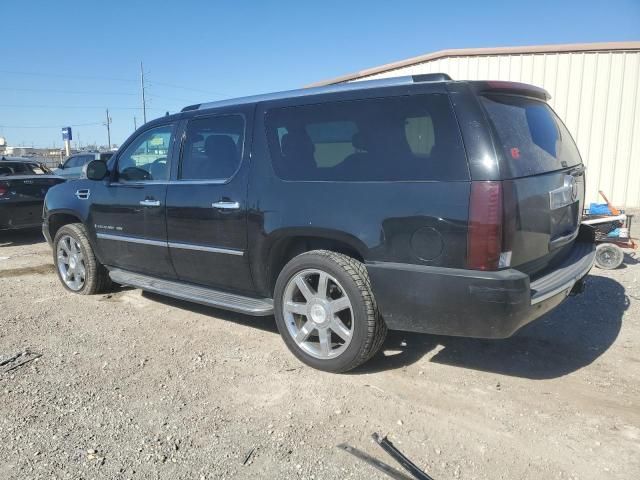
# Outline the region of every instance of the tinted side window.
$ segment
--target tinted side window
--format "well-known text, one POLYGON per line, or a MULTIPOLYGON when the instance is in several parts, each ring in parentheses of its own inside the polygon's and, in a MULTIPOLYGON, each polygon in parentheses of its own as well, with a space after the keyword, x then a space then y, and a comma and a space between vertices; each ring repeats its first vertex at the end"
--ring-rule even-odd
POLYGON ((284 180, 383 181, 465 180, 469 178, 465 154, 457 122, 446 93, 336 102, 274 109, 267 112, 266 126, 270 150, 276 174, 284 180))
POLYGON ((167 180, 169 172, 167 160, 173 137, 173 125, 164 125, 147 130, 134 139, 118 158, 118 180, 123 181, 136 181, 167 180))
POLYGON ((11 163, 4 161, 0 162, 0 176, 25 175, 39 175, 46 174, 49 173, 39 165, 35 164, 19 162, 11 163))
POLYGON ((506 159, 506 173, 512 177, 518 177, 543 173, 574 166, 581 163, 579 152, 569 132, 550 107, 544 102, 523 97, 502 95, 481 96, 481 101, 493 124, 506 159))
POLYGON ((82 166, 81 167, 94 160, 95 159, 95 155, 91 154, 92 155, 85 155, 80 158, 80 161, 78 166, 82 166))
POLYGON ((244 143, 244 118, 240 115, 223 115, 219 116, 200 118, 191 120, 187 126, 185 138, 182 148, 182 157, 179 178, 186 180, 225 180, 231 178, 239 167, 242 155, 244 143))
POLYGON ((81 164, 80 159, 81 161, 81 156, 74 156, 67 159, 68 160, 64 163, 64 167, 65 169, 74 168, 80 166, 81 164))

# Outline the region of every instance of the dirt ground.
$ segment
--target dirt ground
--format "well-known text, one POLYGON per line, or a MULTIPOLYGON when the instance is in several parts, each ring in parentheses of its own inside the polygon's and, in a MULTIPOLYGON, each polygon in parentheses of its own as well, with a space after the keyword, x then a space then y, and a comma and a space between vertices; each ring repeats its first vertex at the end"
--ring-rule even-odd
POLYGON ((625 267, 610 272, 594 269, 584 295, 568 299, 559 308, 507 340, 490 341, 395 333, 389 336, 382 354, 349 375, 331 375, 302 366, 286 349, 277 333, 273 318, 251 318, 125 289, 108 295, 84 297, 65 292, 55 275, 50 250, 35 231, 0 236, 0 361, 26 349, 43 356, 10 371, 0 366, 0 479, 128 479, 299 478, 312 479, 387 478, 381 473, 335 446, 344 441, 392 465, 398 465, 370 440, 373 432, 385 434, 409 457, 436 479, 640 479, 640 266, 630 257, 625 267))

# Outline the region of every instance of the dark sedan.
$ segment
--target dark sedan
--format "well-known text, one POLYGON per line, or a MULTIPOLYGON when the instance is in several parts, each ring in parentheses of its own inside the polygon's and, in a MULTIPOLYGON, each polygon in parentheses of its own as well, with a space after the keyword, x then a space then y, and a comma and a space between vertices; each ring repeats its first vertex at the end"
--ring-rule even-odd
POLYGON ((0 230, 4 230, 39 227, 42 222, 42 209, 45 196, 49 188, 66 180, 55 175, 45 166, 35 161, 26 159, 1 157, 0 162, 0 230))

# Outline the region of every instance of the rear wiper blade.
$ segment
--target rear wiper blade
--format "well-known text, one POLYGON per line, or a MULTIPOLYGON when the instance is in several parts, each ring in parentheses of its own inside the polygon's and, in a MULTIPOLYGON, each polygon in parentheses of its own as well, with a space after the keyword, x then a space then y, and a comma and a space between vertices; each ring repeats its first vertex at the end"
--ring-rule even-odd
POLYGON ((434 480, 433 478, 420 469, 394 446, 386 437, 380 437, 377 433, 373 433, 372 437, 377 444, 387 453, 399 463, 418 480, 434 480))
POLYGON ((337 445, 337 447, 351 454, 357 458, 365 462, 384 473, 395 480, 414 480, 414 478, 406 475, 402 472, 379 460, 360 450, 345 443, 337 445))

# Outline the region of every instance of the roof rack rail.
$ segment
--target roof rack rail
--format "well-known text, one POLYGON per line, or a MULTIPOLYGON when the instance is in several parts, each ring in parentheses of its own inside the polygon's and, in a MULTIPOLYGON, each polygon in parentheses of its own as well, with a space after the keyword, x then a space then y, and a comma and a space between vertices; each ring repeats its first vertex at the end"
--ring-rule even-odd
POLYGON ((412 76, 414 82, 418 83, 419 82, 433 82, 452 81, 452 78, 448 74, 444 73, 430 73, 428 74, 418 74, 412 76))
POLYGON ((420 74, 419 75, 394 77, 382 79, 356 81, 347 83, 336 84, 318 87, 306 88, 229 99, 187 106, 181 110, 183 112, 188 111, 237 105, 289 98, 293 98, 332 93, 396 86, 409 85, 414 83, 451 81, 452 79, 445 73, 420 74))

